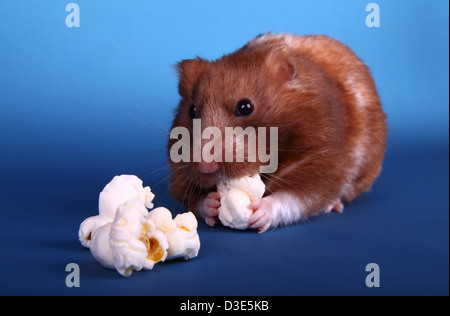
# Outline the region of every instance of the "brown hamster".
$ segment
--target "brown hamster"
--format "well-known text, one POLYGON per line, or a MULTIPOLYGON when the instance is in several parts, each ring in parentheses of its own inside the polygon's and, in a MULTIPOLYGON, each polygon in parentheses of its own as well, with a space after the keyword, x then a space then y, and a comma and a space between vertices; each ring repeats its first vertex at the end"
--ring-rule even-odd
MULTIPOLYGON (((257 37, 240 49, 215 61, 209 61, 199 58, 181 61, 177 66, 179 77, 179 92, 182 98, 176 112, 173 127, 181 126, 192 132, 194 119, 201 119, 201 128, 213 126, 223 131, 228 127, 278 127, 278 167, 274 173, 260 174, 267 188, 264 197, 250 205, 254 212, 249 221, 251 227, 263 232, 269 229, 298 222, 318 213, 343 210, 343 203, 352 201, 359 195, 369 189, 380 173, 385 150, 387 133, 386 117, 382 109, 375 85, 368 68, 346 45, 326 36, 304 36, 268 33, 257 37)), ((262 163, 259 159, 254 162, 207 162, 203 159, 198 162, 170 162, 171 168, 170 192, 172 196, 186 205, 188 209, 213 226, 216 222, 220 201, 215 185, 220 178, 233 178, 258 173, 262 163)), ((178 140, 170 139, 168 149, 178 140)), ((223 138, 222 147, 228 141, 223 138)))

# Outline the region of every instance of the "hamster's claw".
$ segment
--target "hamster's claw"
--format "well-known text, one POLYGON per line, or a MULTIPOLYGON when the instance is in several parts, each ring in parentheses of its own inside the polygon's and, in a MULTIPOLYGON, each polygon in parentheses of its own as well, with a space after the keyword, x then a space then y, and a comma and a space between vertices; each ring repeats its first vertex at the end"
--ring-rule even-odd
POLYGON ((249 219, 250 228, 258 229, 259 233, 263 233, 267 231, 270 227, 272 222, 270 207, 264 197, 261 199, 250 204, 250 208, 255 211, 249 219))
POLYGON ((335 201, 337 202, 330 204, 325 212, 325 213, 329 213, 333 211, 338 213, 342 213, 344 209, 344 206, 342 202, 340 201, 335 201))
POLYGON ((220 195, 216 192, 210 192, 206 198, 205 199, 203 203, 201 212, 205 219, 206 224, 210 226, 214 226, 216 223, 216 219, 219 213, 218 209, 220 206, 220 195))

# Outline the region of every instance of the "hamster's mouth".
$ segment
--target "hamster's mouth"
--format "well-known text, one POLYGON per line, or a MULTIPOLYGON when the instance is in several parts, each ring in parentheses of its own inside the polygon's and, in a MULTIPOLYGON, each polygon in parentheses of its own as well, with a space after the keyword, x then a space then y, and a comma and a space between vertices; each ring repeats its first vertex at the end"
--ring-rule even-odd
POLYGON ((222 176, 222 172, 220 169, 210 173, 204 173, 200 172, 199 174, 201 181, 202 185, 205 186, 210 187, 214 187, 221 178, 222 180, 223 174, 222 176))

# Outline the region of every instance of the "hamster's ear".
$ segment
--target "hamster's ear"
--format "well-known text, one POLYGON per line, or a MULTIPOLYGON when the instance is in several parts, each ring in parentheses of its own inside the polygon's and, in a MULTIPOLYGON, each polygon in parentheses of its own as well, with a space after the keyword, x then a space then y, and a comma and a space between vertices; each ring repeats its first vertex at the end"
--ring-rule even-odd
POLYGON ((178 74, 179 78, 179 82, 178 89, 179 93, 182 97, 186 96, 190 96, 195 85, 201 75, 205 69, 205 68, 208 63, 205 59, 198 58, 192 59, 184 60, 178 63, 175 68, 178 74))
POLYGON ((285 51, 282 46, 278 49, 276 49, 267 55, 265 62, 265 64, 270 73, 278 79, 277 82, 284 82, 293 80, 297 77, 298 73, 294 58, 290 56, 285 51))

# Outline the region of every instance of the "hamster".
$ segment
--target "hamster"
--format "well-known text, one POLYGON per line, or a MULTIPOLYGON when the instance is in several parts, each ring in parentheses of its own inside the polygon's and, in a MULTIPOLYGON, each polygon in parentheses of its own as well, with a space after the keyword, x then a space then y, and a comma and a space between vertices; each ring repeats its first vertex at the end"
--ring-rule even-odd
MULTIPOLYGON (((260 174, 267 188, 264 197, 250 205, 253 213, 249 220, 250 227, 262 232, 282 226, 298 223, 314 215, 333 211, 342 212, 344 203, 349 203, 362 193, 369 190, 380 173, 385 151, 387 134, 386 117, 368 67, 344 44, 327 36, 311 35, 304 36, 267 33, 258 36, 237 51, 214 61, 198 58, 180 61, 176 67, 179 77, 178 89, 181 99, 174 118, 172 128, 181 126, 192 132, 194 119, 201 119, 201 128, 215 127, 222 131, 227 127, 278 127, 278 164, 275 173, 260 174)), ((258 159, 252 163, 246 156, 247 162, 208 161, 204 159, 176 162, 169 160, 171 169, 169 190, 172 196, 183 203, 191 211, 212 226, 216 223, 221 199, 216 190, 216 183, 222 178, 236 178, 257 173, 263 163, 258 159)), ((178 140, 169 139, 168 150, 178 140)), ((230 139, 223 138, 221 144, 223 148, 230 139)), ((207 141, 202 140, 201 145, 203 149, 207 141)), ((236 141, 232 138, 231 143, 236 147, 236 141)))

